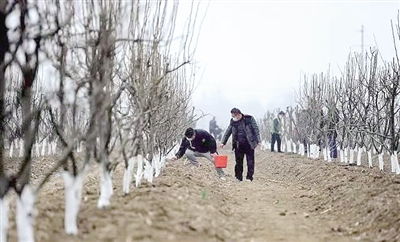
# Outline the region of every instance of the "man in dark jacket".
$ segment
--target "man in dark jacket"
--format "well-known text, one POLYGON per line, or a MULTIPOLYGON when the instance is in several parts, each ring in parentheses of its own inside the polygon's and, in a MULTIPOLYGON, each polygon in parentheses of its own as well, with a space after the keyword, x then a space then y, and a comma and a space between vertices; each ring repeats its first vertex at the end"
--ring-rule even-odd
MULTIPOLYGON (((204 157, 214 163, 214 159, 213 157, 217 155, 217 149, 216 142, 213 136, 206 131, 201 129, 188 128, 185 132, 185 136, 181 142, 180 148, 172 160, 180 159, 184 154, 193 165, 199 166, 197 159, 197 157, 204 157)), ((217 173, 221 178, 225 177, 222 168, 216 168, 217 173)))
POLYGON ((277 148, 279 153, 282 153, 281 148, 281 142, 282 124, 282 120, 285 115, 286 114, 282 111, 281 110, 278 114, 278 116, 273 120, 272 129, 271 151, 272 152, 274 152, 275 142, 277 142, 277 148))
POLYGON ((209 133, 215 136, 215 131, 217 127, 216 119, 215 115, 212 119, 211 121, 210 119, 209 126, 209 133))
POLYGON ((246 155, 247 165, 248 169, 246 179, 252 182, 254 171, 254 163, 255 149, 261 141, 260 136, 258 125, 253 117, 249 115, 244 115, 238 108, 233 108, 231 111, 232 120, 231 118, 230 124, 226 131, 222 140, 222 148, 226 144, 231 134, 232 134, 232 148, 235 152, 235 158, 236 162, 235 169, 235 176, 239 181, 243 181, 243 163, 244 155, 246 155))

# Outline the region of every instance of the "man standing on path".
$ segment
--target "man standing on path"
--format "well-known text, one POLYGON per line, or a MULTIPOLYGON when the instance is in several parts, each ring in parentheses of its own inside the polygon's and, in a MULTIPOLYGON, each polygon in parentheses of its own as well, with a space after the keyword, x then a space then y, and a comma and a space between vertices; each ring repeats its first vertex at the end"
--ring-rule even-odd
POLYGON ((337 133, 337 124, 339 121, 339 117, 338 112, 335 107, 335 109, 329 110, 328 113, 327 117, 328 127, 328 134, 327 132, 328 139, 328 143, 330 151, 330 157, 333 158, 337 158, 337 147, 336 143, 337 133))
MULTIPOLYGON (((176 154, 171 160, 179 160, 184 154, 188 158, 192 165, 199 166, 199 162, 197 161, 197 157, 202 157, 206 158, 214 164, 214 158, 217 154, 217 149, 216 142, 213 136, 206 131, 201 129, 188 128, 185 132, 185 136, 181 142, 180 148, 176 154)), ((224 171, 220 168, 216 168, 217 173, 220 178, 224 180, 224 171)))
POLYGON ((232 149, 234 150, 236 163, 235 168, 235 176, 239 181, 243 181, 243 163, 244 155, 246 155, 247 165, 247 174, 246 179, 252 182, 254 173, 255 159, 255 149, 261 141, 259 129, 257 124, 255 120, 252 116, 248 115, 244 115, 238 108, 232 108, 231 113, 232 119, 230 120, 230 124, 226 131, 222 140, 221 148, 226 144, 231 134, 232 134, 232 149))
POLYGON ((281 140, 282 124, 282 120, 285 114, 283 111, 280 111, 277 117, 273 120, 272 129, 272 133, 271 148, 271 152, 274 152, 275 142, 277 142, 277 144, 278 152, 282 152, 281 149, 281 140))

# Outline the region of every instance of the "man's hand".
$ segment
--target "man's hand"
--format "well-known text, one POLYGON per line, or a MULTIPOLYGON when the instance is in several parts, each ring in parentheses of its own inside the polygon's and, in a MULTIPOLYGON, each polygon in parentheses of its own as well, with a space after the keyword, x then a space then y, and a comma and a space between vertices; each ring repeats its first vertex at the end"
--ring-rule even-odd
POLYGON ((225 145, 224 144, 220 144, 220 147, 221 149, 224 148, 225 145))
POLYGON ((210 155, 214 158, 219 155, 217 153, 213 153, 210 155))
POLYGON ((170 161, 175 161, 179 159, 175 156, 171 158, 170 161))

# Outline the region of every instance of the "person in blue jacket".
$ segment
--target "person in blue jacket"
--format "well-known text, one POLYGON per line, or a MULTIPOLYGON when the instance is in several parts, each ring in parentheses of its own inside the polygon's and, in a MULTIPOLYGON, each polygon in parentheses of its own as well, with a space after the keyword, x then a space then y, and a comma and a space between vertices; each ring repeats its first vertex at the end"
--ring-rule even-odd
MULTIPOLYGON (((188 128, 185 132, 185 136, 181 142, 180 148, 172 160, 177 160, 185 155, 194 166, 199 166, 199 161, 198 163, 197 157, 203 157, 214 163, 214 158, 217 154, 217 147, 216 142, 213 136, 205 130, 199 129, 188 128)), ((220 168, 216 168, 217 173, 219 177, 224 178, 224 171, 220 168)))

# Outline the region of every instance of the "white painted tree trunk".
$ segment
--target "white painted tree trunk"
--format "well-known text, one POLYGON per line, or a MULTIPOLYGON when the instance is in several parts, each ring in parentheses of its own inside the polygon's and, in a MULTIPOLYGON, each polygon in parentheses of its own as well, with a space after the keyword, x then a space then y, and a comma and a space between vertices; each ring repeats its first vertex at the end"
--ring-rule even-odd
POLYGON ((43 142, 41 153, 42 156, 45 156, 46 154, 47 142, 45 139, 43 142))
POLYGON ((160 175, 162 169, 165 165, 165 157, 161 157, 161 159, 158 155, 157 159, 157 163, 156 161, 157 166, 155 166, 155 172, 154 176, 157 177, 160 175))
POLYGON ((310 158, 311 158, 311 145, 309 144, 307 144, 307 157, 310 158))
POLYGON ((354 149, 349 149, 350 154, 349 155, 350 157, 349 164, 354 164, 354 149))
POLYGON ((391 169, 393 173, 400 174, 400 169, 398 161, 397 153, 393 153, 395 154, 390 155, 391 163, 391 169))
POLYGON ((140 186, 143 175, 143 157, 140 155, 138 155, 137 158, 137 171, 135 177, 135 183, 136 187, 139 187, 140 186))
POLYGON ((324 148, 323 151, 324 162, 325 161, 329 160, 328 159, 327 148, 324 148))
POLYGON ((53 146, 54 148, 54 143, 56 142, 52 141, 54 142, 50 142, 49 145, 49 153, 47 154, 52 155, 56 154, 55 153, 53 149, 54 149, 53 146))
POLYGON ((320 156, 319 146, 318 145, 314 145, 314 159, 318 159, 320 156))
POLYGON ((303 153, 302 144, 299 143, 299 147, 298 152, 299 155, 303 156, 303 153))
POLYGON ((161 169, 159 173, 158 174, 156 173, 155 177, 157 177, 161 174, 161 170, 165 167, 166 163, 166 157, 163 156, 161 159, 161 169))
POLYGON ((310 144, 310 157, 313 159, 318 159, 319 157, 319 146, 315 145, 316 144, 312 144, 311 146, 310 144))
POLYGON ((10 147, 9 153, 9 157, 13 157, 14 149, 14 142, 11 142, 10 147))
POLYGON ((346 165, 349 161, 349 149, 347 146, 344 150, 344 163, 346 163, 346 165))
POLYGON ((53 155, 57 153, 57 143, 55 140, 52 145, 52 151, 53 155))
POLYGON ((150 183, 152 183, 154 175, 154 169, 152 164, 151 163, 151 162, 146 159, 144 159, 144 165, 145 163, 144 172, 144 178, 150 183))
POLYGON ((339 149, 340 162, 343 163, 344 163, 345 158, 344 157, 344 151, 341 149, 339 149))
POLYGON ((298 153, 297 152, 297 146, 295 142, 292 142, 292 149, 294 154, 298 153))
POLYGON ((48 145, 47 155, 49 156, 53 154, 52 149, 52 147, 53 143, 51 142, 49 142, 48 145))
POLYGON ((330 148, 328 147, 326 148, 327 152, 328 156, 327 154, 328 158, 328 162, 332 162, 332 156, 331 158, 330 148))
POLYGON ((384 163, 383 158, 384 154, 383 153, 379 153, 381 154, 378 154, 378 158, 379 168, 382 172, 384 168, 384 163))
POLYGON ((65 170, 62 174, 64 180, 65 192, 65 206, 64 223, 64 227, 66 234, 77 235, 78 231, 77 220, 79 212, 81 200, 83 183, 83 179, 84 173, 78 174, 76 177, 65 170))
POLYGON ((395 171, 395 166, 393 158, 394 158, 393 155, 390 155, 391 168, 391 172, 394 173, 395 171))
POLYGON ((40 155, 40 147, 39 143, 36 143, 35 146, 35 153, 36 157, 39 157, 40 155))
POLYGON ((20 140, 19 151, 19 157, 23 157, 24 151, 24 145, 22 140, 20 140))
POLYGON ((36 148, 36 144, 33 144, 31 152, 32 156, 33 157, 37 157, 35 150, 36 148))
POLYGON ((153 163, 154 177, 156 177, 156 175, 154 175, 158 172, 159 173, 161 169, 161 157, 159 155, 155 155, 153 159, 153 163))
POLYGON ((315 156, 315 151, 313 143, 311 146, 310 144, 310 158, 314 158, 315 156))
POLYGON ((400 168, 398 158, 397 152, 395 152, 393 156, 393 158, 395 165, 396 170, 396 174, 400 174, 400 168))
POLYGON ((302 156, 306 155, 305 154, 305 149, 304 144, 299 144, 299 154, 302 156))
POLYGON ((292 151, 292 147, 291 140, 290 138, 287 142, 286 148, 287 146, 287 152, 291 153, 292 151))
POLYGON ((133 171, 135 161, 137 158, 135 157, 133 157, 128 160, 128 167, 125 168, 123 180, 123 193, 125 194, 129 194, 130 190, 130 185, 132 181, 133 171))
POLYGON ((107 171, 105 165, 102 165, 101 180, 100 191, 100 195, 97 206, 99 208, 105 208, 109 206, 110 204, 110 200, 113 193, 112 176, 111 172, 107 171))
POLYGON ((373 167, 372 160, 372 154, 371 150, 368 150, 367 155, 368 153, 368 164, 371 169, 373 167))
POLYGON ((362 148, 358 148, 357 155, 357 165, 360 166, 361 165, 361 161, 363 149, 362 148))
POLYGON ((9 207, 7 197, 2 197, 4 198, 0 199, 0 242, 6 242, 7 240, 8 221, 8 213, 9 207))
POLYGON ((19 242, 34 242, 34 220, 35 210, 34 212, 35 195, 30 185, 26 185, 23 189, 21 195, 17 198, 16 215, 16 219, 18 238, 19 242))

